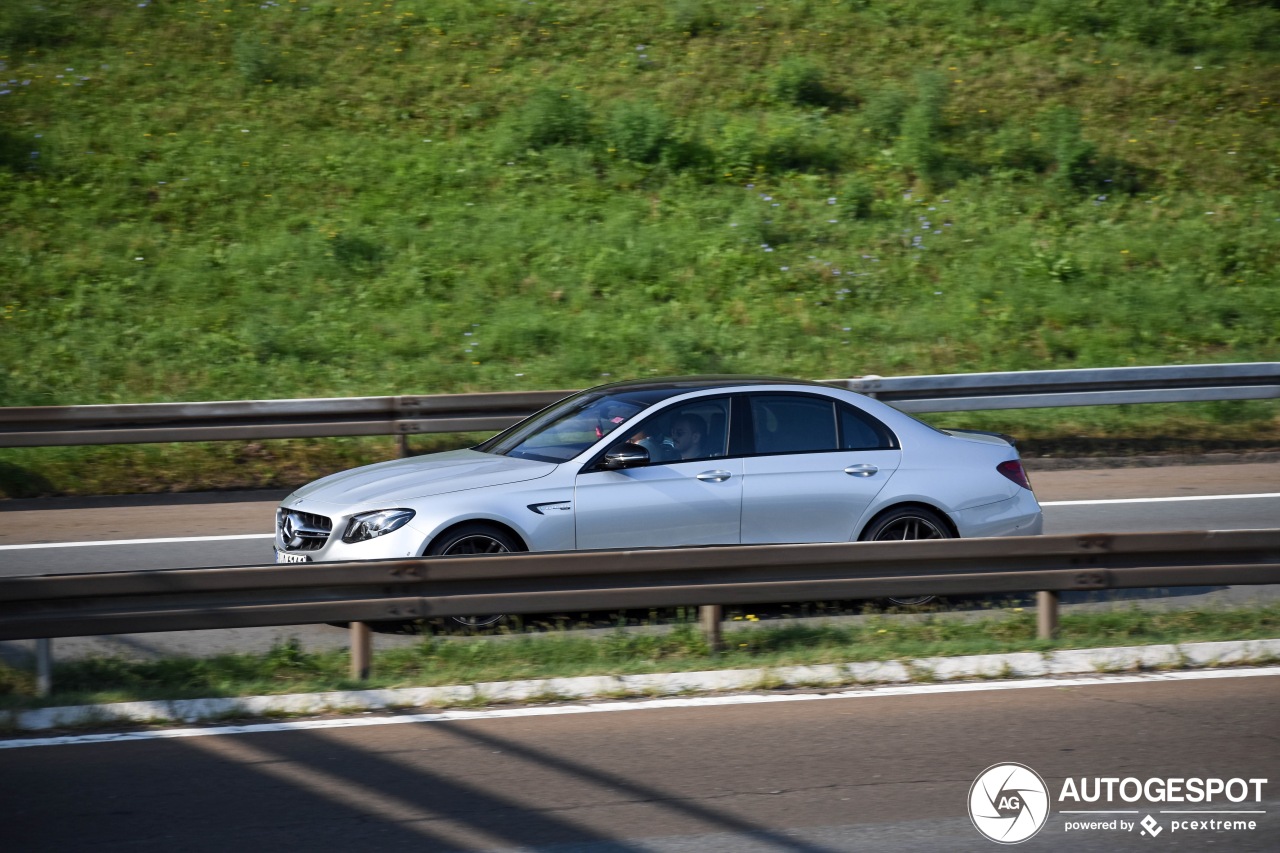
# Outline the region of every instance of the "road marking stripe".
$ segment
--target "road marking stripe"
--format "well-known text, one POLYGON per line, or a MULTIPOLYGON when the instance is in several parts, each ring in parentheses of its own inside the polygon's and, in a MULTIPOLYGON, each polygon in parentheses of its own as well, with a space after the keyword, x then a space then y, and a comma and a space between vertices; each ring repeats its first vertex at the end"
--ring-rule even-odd
MULTIPOLYGON (((0 545, 0 551, 123 545, 178 544, 244 540, 274 539, 274 534, 268 533, 252 534, 197 537, 161 538, 72 542, 0 545)), ((1280 493, 1258 493, 1252 494, 1116 499, 1053 501, 1040 502, 1042 507, 1089 506, 1121 504, 1262 499, 1280 499, 1280 493)))
POLYGON ((115 545, 137 545, 211 542, 239 540, 273 539, 275 534, 253 534, 195 537, 163 538, 95 541, 51 543, 0 545, 0 550, 47 549, 52 548, 85 547, 115 545))
POLYGON ((745 693, 721 696, 681 697, 478 710, 459 709, 428 713, 394 714, 386 716, 307 720, 240 725, 166 729, 38 738, 1 740, 0 749, 137 741, 410 724, 679 708, 694 708, 838 699, 866 699, 892 696, 982 692, 1002 690, 1096 686, 1119 684, 1272 676, 1280 676, 1280 666, 1243 669, 1140 673, 1061 678, 1037 678, 999 682, 967 682, 951 684, 921 684, 863 687, 827 692, 776 694, 745 693))
POLYGON ((1235 500, 1254 499, 1269 499, 1280 498, 1280 493, 1259 493, 1251 494, 1200 496, 1186 496, 1151 498, 1109 499, 1058 501, 1047 501, 1039 503, 1043 507, 1102 505, 1148 503, 1235 500))

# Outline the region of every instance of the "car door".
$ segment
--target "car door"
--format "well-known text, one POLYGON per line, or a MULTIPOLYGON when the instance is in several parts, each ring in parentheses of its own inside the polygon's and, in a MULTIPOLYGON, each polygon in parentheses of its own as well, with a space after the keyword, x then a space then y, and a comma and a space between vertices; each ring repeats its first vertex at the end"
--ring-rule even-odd
POLYGON ((823 395, 780 393, 749 394, 751 452, 744 460, 742 535, 743 544, 848 541, 853 535, 856 523, 896 470, 901 460, 896 438, 884 425, 850 405, 823 395))
POLYGON ((675 404, 628 431, 627 439, 648 448, 652 462, 643 466, 613 471, 601 470, 589 464, 577 477, 574 500, 577 548, 581 549, 655 547, 740 543, 743 459, 727 457, 730 404, 729 396, 675 404), (705 434, 700 448, 687 459, 678 457, 677 443, 688 445, 680 431, 692 421, 700 424, 705 434))

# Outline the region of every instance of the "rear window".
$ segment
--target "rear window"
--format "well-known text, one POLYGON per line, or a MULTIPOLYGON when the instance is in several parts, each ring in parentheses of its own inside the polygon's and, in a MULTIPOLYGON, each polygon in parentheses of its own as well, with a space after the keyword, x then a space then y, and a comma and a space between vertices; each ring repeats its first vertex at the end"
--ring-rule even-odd
POLYGON ((898 445, 896 438, 882 423, 853 407, 828 398, 804 395, 762 394, 752 396, 751 411, 755 453, 763 455, 793 453, 828 452, 847 450, 895 449, 898 445))
POLYGON ((839 449, 834 401, 815 397, 780 395, 762 395, 752 397, 752 413, 756 454, 770 454, 833 451, 839 449))

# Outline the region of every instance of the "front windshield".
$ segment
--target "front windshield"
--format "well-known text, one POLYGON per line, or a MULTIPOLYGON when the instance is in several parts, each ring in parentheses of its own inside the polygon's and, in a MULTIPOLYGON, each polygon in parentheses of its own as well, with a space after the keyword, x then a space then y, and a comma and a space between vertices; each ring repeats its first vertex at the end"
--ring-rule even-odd
POLYGON ((643 391, 610 391, 605 388, 582 392, 559 403, 477 447, 481 451, 501 455, 552 462, 564 462, 578 455, 656 402, 681 391, 677 389, 651 389, 643 391))

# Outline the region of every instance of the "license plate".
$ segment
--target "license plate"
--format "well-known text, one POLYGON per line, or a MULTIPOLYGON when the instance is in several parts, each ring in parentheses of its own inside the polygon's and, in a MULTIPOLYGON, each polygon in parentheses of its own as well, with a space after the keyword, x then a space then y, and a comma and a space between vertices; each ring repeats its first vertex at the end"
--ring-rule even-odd
POLYGON ((310 562, 310 556, 303 554, 296 554, 284 552, 276 550, 276 563, 303 563, 310 562))

